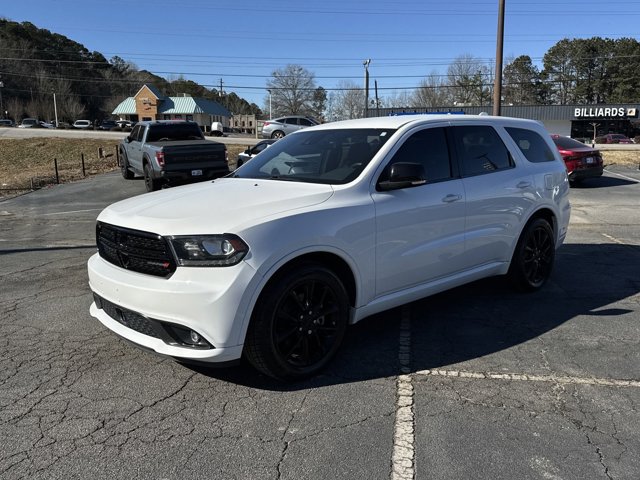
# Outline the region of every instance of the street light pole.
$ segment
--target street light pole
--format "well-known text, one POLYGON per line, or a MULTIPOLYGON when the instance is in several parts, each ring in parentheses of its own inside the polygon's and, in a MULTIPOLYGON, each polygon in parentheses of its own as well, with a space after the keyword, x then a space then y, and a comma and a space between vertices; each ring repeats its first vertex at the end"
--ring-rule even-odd
POLYGON ((4 86, 3 82, 1 80, 0 83, 0 114, 4 114, 3 102, 2 97, 2 89, 4 86))
POLYGON ((501 116, 501 101, 502 79, 503 50, 504 32, 504 22, 505 0, 499 0, 498 24, 496 48, 496 64, 494 84, 493 113, 494 116, 501 116))
POLYGON ((269 97, 269 118, 271 119, 273 118, 272 113, 272 93, 271 89, 268 89, 269 97))
POLYGON ((365 95, 364 114, 365 118, 368 117, 368 108, 369 86, 369 76, 368 67, 372 59, 368 59, 363 62, 365 69, 364 83, 365 95))

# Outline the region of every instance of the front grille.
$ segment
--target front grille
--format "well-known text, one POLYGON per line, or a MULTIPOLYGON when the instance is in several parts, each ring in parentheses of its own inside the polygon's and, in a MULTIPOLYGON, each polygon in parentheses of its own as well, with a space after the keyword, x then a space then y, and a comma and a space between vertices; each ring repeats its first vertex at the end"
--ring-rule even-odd
POLYGON ((100 256, 107 261, 119 267, 140 273, 167 278, 172 275, 176 268, 176 265, 166 240, 157 234, 119 227, 104 223, 98 221, 96 229, 96 240, 100 256))
POLYGON ((155 329, 153 321, 136 312, 117 306, 94 293, 94 300, 97 307, 103 310, 110 317, 125 326, 142 334, 156 338, 161 338, 156 327, 155 329))

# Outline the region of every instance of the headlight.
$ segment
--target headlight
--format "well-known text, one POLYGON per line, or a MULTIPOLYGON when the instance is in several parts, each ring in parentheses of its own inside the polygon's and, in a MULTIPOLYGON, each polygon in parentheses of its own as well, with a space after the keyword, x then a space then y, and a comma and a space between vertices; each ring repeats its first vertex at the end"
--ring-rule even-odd
POLYGON ((242 260, 248 252, 249 248, 240 238, 235 235, 227 234, 221 235, 174 236, 169 238, 173 250, 179 266, 203 267, 212 266, 231 266, 236 264, 242 260))

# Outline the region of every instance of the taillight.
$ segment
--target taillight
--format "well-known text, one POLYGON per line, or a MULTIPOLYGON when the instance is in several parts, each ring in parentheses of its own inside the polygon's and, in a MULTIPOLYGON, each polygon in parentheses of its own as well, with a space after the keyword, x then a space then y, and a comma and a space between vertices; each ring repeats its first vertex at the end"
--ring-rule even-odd
POLYGON ((264 122, 263 127, 265 127, 271 124, 269 123, 271 122, 264 122))
POLYGON ((159 151, 155 153, 155 157, 158 164, 161 168, 164 167, 165 163, 164 152, 160 151, 159 151))

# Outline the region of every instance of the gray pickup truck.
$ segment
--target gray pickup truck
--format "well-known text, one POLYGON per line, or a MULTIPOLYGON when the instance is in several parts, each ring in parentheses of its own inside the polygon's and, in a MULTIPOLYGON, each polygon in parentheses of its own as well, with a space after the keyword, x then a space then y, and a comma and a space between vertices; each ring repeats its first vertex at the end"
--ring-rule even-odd
POLYGON ((154 191, 165 185, 184 184, 217 178, 229 173, 226 145, 204 139, 203 133, 197 123, 186 121, 144 121, 136 124, 129 136, 124 139, 119 147, 121 171, 124 179, 133 179, 136 174, 143 175, 147 191, 154 191))

